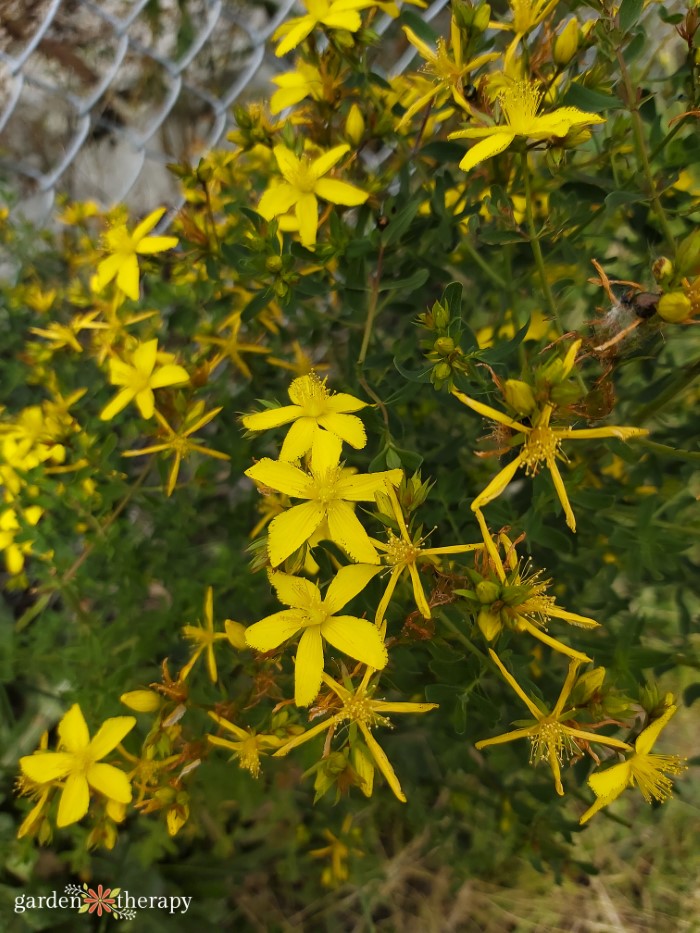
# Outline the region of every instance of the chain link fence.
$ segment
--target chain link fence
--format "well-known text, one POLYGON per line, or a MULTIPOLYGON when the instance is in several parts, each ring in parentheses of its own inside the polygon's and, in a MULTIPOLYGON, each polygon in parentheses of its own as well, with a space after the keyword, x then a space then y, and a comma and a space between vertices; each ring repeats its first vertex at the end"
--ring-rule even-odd
MULTIPOLYGON (((231 106, 237 100, 269 94, 269 78, 286 64, 276 59, 267 40, 292 10, 294 0, 64 0, 0 0, 0 196, 36 222, 48 220, 58 191, 73 199, 92 199, 105 206, 121 201, 140 214, 160 204, 177 202, 177 183, 164 166, 169 162, 196 159, 221 141, 232 123, 231 106)), ((411 47, 390 69, 393 74, 405 69, 415 54, 411 47)), ((438 0, 421 14, 430 21, 446 6, 449 0, 438 0)), ((385 15, 373 24, 381 34, 392 20, 385 15)))

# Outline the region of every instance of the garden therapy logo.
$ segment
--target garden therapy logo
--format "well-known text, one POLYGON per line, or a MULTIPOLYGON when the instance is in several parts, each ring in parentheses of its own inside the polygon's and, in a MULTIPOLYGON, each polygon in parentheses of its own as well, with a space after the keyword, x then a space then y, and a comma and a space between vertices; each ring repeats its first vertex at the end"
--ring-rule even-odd
POLYGON ((86 882, 81 885, 70 884, 65 887, 65 894, 60 895, 55 891, 47 896, 20 895, 15 898, 14 913, 21 913, 36 909, 62 910, 67 909, 77 910, 78 914, 94 914, 98 917, 108 916, 116 920, 133 920, 138 909, 165 910, 172 915, 177 913, 186 914, 193 898, 188 897, 150 895, 135 895, 118 887, 105 887, 101 884, 91 888, 86 882))

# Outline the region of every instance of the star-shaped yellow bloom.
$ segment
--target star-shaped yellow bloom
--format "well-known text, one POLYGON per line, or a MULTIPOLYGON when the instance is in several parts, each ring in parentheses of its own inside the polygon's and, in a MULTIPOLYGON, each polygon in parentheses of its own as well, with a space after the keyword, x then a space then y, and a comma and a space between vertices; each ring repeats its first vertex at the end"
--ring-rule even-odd
POLYGON ((366 445, 366 434, 361 419, 349 413, 363 409, 368 404, 346 393, 333 393, 327 389, 326 383, 313 372, 293 380, 287 393, 293 404, 243 416, 242 423, 248 430, 259 431, 293 422, 283 443, 279 458, 284 461, 298 460, 311 450, 325 430, 359 450, 366 445))
POLYGON ((374 672, 372 668, 368 667, 358 687, 354 690, 347 689, 325 673, 321 676, 323 683, 332 690, 341 702, 341 710, 290 741, 274 753, 274 757, 284 756, 300 745, 325 732, 333 733, 336 727, 344 723, 356 724, 363 737, 373 761, 381 772, 395 795, 402 803, 407 801, 394 770, 385 753, 372 734, 372 729, 379 725, 391 726, 385 714, 425 713, 438 707, 436 703, 390 702, 373 698, 374 689, 369 687, 369 680, 374 672))
POLYGON ((304 16, 292 18, 280 25, 273 35, 273 40, 282 39, 275 52, 277 57, 283 56, 300 44, 317 26, 323 26, 329 29, 340 29, 354 33, 361 28, 361 18, 358 11, 374 5, 374 0, 302 0, 307 12, 304 16))
POLYGON ((241 768, 250 772, 253 777, 257 778, 260 773, 260 755, 273 748, 279 748, 285 740, 273 735, 259 734, 251 729, 244 729, 240 727, 214 712, 209 711, 208 715, 220 726, 234 736, 233 740, 210 734, 206 734, 208 740, 211 744, 231 750, 239 762, 241 768))
POLYGON ((178 430, 173 429, 157 409, 154 414, 166 436, 166 441, 136 450, 122 452, 122 456, 128 457, 141 456, 166 451, 174 452, 174 460, 170 473, 166 489, 167 496, 171 496, 177 482, 181 462, 194 452, 222 460, 230 459, 227 454, 207 448, 195 441, 191 436, 211 421, 222 409, 221 406, 205 414, 201 414, 206 404, 202 401, 198 401, 192 408, 185 418, 183 423, 178 430))
POLYGON ((500 53, 486 53, 468 61, 464 60, 462 47, 461 30, 453 17, 451 23, 451 36, 449 52, 446 43, 442 38, 438 38, 436 50, 432 49, 408 27, 404 25, 403 30, 407 38, 425 60, 422 72, 433 79, 433 86, 410 105, 396 127, 400 130, 412 117, 430 103, 438 107, 442 106, 452 98, 461 108, 470 113, 471 109, 464 95, 464 86, 465 78, 484 64, 497 58, 500 53))
POLYGON ((137 256, 157 253, 174 248, 178 243, 177 237, 157 236, 149 237, 148 235, 165 213, 165 208, 158 208, 147 217, 130 233, 125 224, 119 224, 111 228, 106 234, 105 239, 106 247, 110 254, 100 262, 91 283, 93 290, 100 293, 115 277, 117 286, 132 300, 139 300, 139 268, 137 256))
POLYGON ((596 428, 575 429, 570 427, 551 427, 549 423, 553 409, 550 403, 532 417, 533 424, 529 426, 515 420, 505 414, 454 389, 451 393, 465 405, 483 416, 506 426, 522 436, 520 454, 501 470, 471 504, 471 508, 479 516, 481 508, 501 495, 510 483, 520 467, 524 467, 527 475, 536 475, 544 462, 552 477, 558 497, 564 510, 567 524, 572 531, 576 531, 576 522, 556 460, 565 458, 560 449, 562 442, 568 440, 580 440, 613 437, 623 440, 645 436, 649 433, 646 429, 634 427, 608 426, 596 428))
POLYGON ((85 720, 78 704, 74 704, 58 725, 59 750, 55 752, 40 750, 29 756, 21 757, 19 764, 24 775, 39 785, 64 781, 57 817, 57 827, 64 827, 78 821, 87 813, 91 789, 105 796, 108 800, 120 804, 128 804, 132 798, 131 786, 125 772, 112 765, 100 763, 123 739, 135 725, 136 719, 130 716, 116 717, 106 720, 91 741, 85 720))
POLYGON ((110 420, 131 402, 135 401, 143 418, 149 419, 153 416, 155 407, 154 389, 185 383, 189 381, 189 375, 183 367, 170 363, 156 367, 158 344, 157 338, 138 345, 133 352, 130 363, 112 357, 109 363, 111 385, 123 386, 121 390, 103 410, 100 415, 101 420, 110 420))
POLYGON ((620 740, 577 728, 574 717, 575 709, 566 709, 565 704, 575 683, 580 661, 574 658, 570 662, 568 672, 557 702, 552 710, 541 709, 523 690, 514 678, 506 669, 494 651, 489 648, 489 654, 506 680, 534 717, 531 724, 496 737, 474 743, 477 750, 496 744, 501 744, 523 738, 528 738, 531 744, 530 763, 535 765, 545 760, 551 768, 558 795, 564 794, 561 778, 561 766, 563 762, 579 754, 580 748, 574 740, 600 744, 627 751, 632 750, 628 744, 620 740))
POLYGON ((526 36, 548 16, 555 8, 560 0, 509 0, 513 19, 511 23, 489 22, 488 28, 514 32, 515 36, 505 53, 504 62, 507 69, 521 39, 526 36))
POLYGON ((217 328, 220 333, 228 329, 229 333, 219 336, 198 335, 196 339, 203 344, 211 344, 221 348, 210 364, 211 371, 227 357, 246 379, 252 379, 252 373, 243 356, 244 353, 260 354, 264 355, 269 352, 269 348, 261 344, 244 341, 241 336, 242 320, 242 311, 235 311, 217 328))
POLYGON ((370 620, 337 614, 351 599, 364 589, 379 570, 377 566, 353 565, 340 568, 323 597, 317 585, 303 578, 277 572, 270 574, 270 580, 281 602, 291 608, 274 614, 248 627, 245 634, 247 644, 259 651, 269 652, 301 630, 302 634, 297 649, 295 669, 295 701, 298 706, 309 706, 319 693, 324 664, 323 641, 327 641, 338 650, 376 669, 383 669, 389 659, 380 630, 370 620))
POLYGON ((190 659, 180 672, 178 680, 182 682, 187 678, 197 660, 205 652, 207 668, 211 681, 215 683, 218 677, 214 646, 217 641, 225 640, 240 650, 245 647, 244 632, 244 627, 239 623, 226 620, 224 632, 215 632, 213 614, 213 587, 207 587, 204 606, 204 625, 186 625, 182 627, 183 636, 194 643, 195 649, 190 659))
POLYGON ((638 786, 648 804, 654 801, 663 802, 672 796, 672 782, 665 774, 679 775, 688 767, 679 756, 651 754, 651 750, 663 729, 678 709, 673 704, 657 719, 640 733, 636 741, 633 755, 627 760, 590 776, 588 782, 598 800, 581 816, 580 823, 584 824, 597 812, 617 799, 627 787, 638 786))
POLYGON ((397 584, 402 574, 407 570, 411 579, 416 605, 424 618, 431 618, 431 611, 420 578, 417 567, 419 562, 430 563, 433 558, 444 555, 465 553, 484 548, 482 543, 431 548, 421 548, 422 539, 416 542, 412 539, 406 524, 403 513, 395 493, 391 487, 387 487, 386 491, 392 506, 392 510, 400 532, 399 538, 389 530, 387 544, 371 538, 373 545, 383 552, 385 562, 392 568, 387 587, 377 609, 375 620, 377 624, 381 624, 397 584))
POLYGON ((364 203, 369 195, 353 185, 331 178, 324 177, 343 157, 351 149, 346 143, 335 147, 312 160, 306 156, 299 158, 286 146, 278 145, 273 151, 284 180, 272 186, 262 195, 257 212, 267 220, 284 215, 294 208, 302 245, 313 246, 316 241, 318 225, 318 198, 340 205, 357 206, 364 203))
POLYGON ((498 98, 505 123, 486 127, 472 127, 449 134, 449 139, 483 139, 470 149, 459 164, 464 171, 470 171, 475 165, 504 151, 518 138, 540 140, 565 137, 572 127, 603 123, 605 118, 571 107, 559 108, 548 114, 537 115, 544 94, 532 82, 523 81, 515 83, 501 92, 498 98))
POLYGON ((401 482, 403 474, 401 468, 369 474, 358 474, 340 464, 341 441, 327 431, 318 441, 308 473, 289 463, 264 458, 246 471, 245 475, 259 483, 291 497, 308 500, 274 518, 270 524, 268 550, 271 566, 276 567, 306 542, 323 522, 327 521, 330 540, 337 544, 356 562, 379 564, 379 557, 365 530, 354 513, 350 502, 373 501, 375 492, 384 490, 387 484, 396 485, 401 482))
POLYGON ((491 560, 486 566, 492 573, 482 571, 483 579, 474 585, 474 589, 470 591, 458 590, 459 594, 468 598, 480 629, 488 641, 494 641, 505 627, 517 632, 526 632, 558 652, 583 662, 591 661, 588 656, 550 636, 545 630, 551 618, 559 619, 575 626, 590 629, 598 627, 599 623, 588 617, 565 610, 556 604, 556 598, 548 593, 552 580, 542 579, 542 571, 530 571, 529 561, 523 567, 518 559, 515 547, 507 535, 500 533, 498 538, 505 555, 503 562, 495 546, 485 548, 491 560))

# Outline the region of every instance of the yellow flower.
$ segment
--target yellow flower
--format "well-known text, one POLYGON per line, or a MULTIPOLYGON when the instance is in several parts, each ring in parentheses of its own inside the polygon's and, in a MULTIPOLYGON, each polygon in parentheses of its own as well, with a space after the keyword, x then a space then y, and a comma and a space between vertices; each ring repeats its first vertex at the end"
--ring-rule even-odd
POLYGON ((104 329, 109 325, 93 320, 99 315, 98 310, 75 315, 69 324, 62 324, 56 321, 52 322, 45 328, 39 328, 33 327, 29 328, 30 332, 51 342, 53 350, 57 350, 69 347, 76 352, 82 352, 82 346, 76 337, 83 329, 104 329))
POLYGON ((154 228, 165 212, 165 208, 159 208, 146 218, 130 234, 125 224, 121 223, 109 230, 105 237, 106 247, 111 254, 100 262, 91 283, 93 290, 100 293, 115 277, 117 286, 132 300, 139 300, 139 268, 137 255, 152 254, 167 250, 177 246, 178 238, 160 236, 148 237, 147 234, 154 228))
POLYGON ((237 311, 228 317, 218 328, 219 332, 229 329, 230 333, 222 337, 199 336, 195 337, 200 343, 216 345, 221 348, 217 355, 211 363, 211 369, 215 368, 223 359, 228 358, 247 380, 252 378, 252 373, 242 355, 243 353, 264 354, 269 352, 268 348, 261 344, 244 342, 239 338, 242 324, 241 312, 237 311))
POLYGON ((328 523, 329 537, 349 554, 352 561, 379 564, 379 557, 366 532, 354 513, 350 502, 373 501, 375 491, 385 490, 386 484, 399 485, 403 474, 401 469, 397 469, 369 474, 357 474, 339 463, 341 441, 333 435, 327 433, 318 440, 309 472, 305 472, 289 463, 264 458, 246 471, 246 475, 255 481, 292 497, 307 500, 273 519, 270 525, 268 549, 271 566, 276 567, 307 541, 325 519, 328 523))
POLYGON ((494 651, 489 648, 489 654, 510 686, 531 712, 533 719, 531 723, 508 733, 474 743, 477 750, 496 744, 501 744, 523 738, 528 738, 531 744, 530 763, 535 765, 545 760, 551 768, 558 795, 564 794, 561 778, 561 766, 563 762, 579 754, 580 749, 575 740, 601 744, 624 750, 632 750, 628 744, 619 740, 577 728, 574 720, 575 710, 566 708, 565 704, 574 685, 580 661, 576 659, 571 660, 566 678, 555 706, 551 711, 541 709, 530 699, 510 673, 506 669, 494 651))
POLYGON ((536 475, 543 461, 551 474, 557 494, 565 513, 567 525, 575 532, 576 522, 556 460, 565 458, 559 449, 564 440, 580 440, 613 437, 623 440, 635 437, 647 436, 647 429, 632 427, 608 426, 597 428, 574 429, 569 427, 552 428, 549 423, 553 408, 548 404, 534 417, 532 426, 528 426, 511 418, 495 409, 453 389, 453 395, 474 411, 512 429, 522 436, 522 448, 517 457, 501 470, 471 504, 471 509, 479 515, 481 508, 501 495, 510 483, 519 468, 524 467, 527 475, 536 475))
POLYGON ((460 168, 469 172, 475 165, 504 151, 518 138, 540 140, 566 136, 572 127, 603 123, 605 118, 570 107, 559 108, 548 114, 536 115, 544 94, 529 80, 515 83, 501 92, 498 97, 505 123, 487 127, 472 127, 449 134, 449 139, 467 138, 483 140, 469 150, 460 163, 460 168))
POLYGON ((492 29, 515 32, 514 38, 506 51, 504 59, 507 68, 510 64, 518 44, 522 38, 526 36, 548 16, 555 8, 560 0, 509 0, 513 19, 512 23, 505 23, 491 22, 487 25, 492 29))
POLYGON ((364 854, 361 850, 350 845, 353 840, 359 838, 359 830, 351 828, 353 817, 349 814, 344 818, 340 833, 340 837, 347 839, 347 843, 327 829, 322 830, 323 835, 329 844, 321 848, 310 850, 309 854, 312 858, 329 859, 330 863, 322 869, 321 882, 325 887, 335 887, 347 881, 349 874, 347 860, 350 855, 360 856, 364 854))
POLYGON ((283 37, 275 52, 277 57, 281 57, 296 47, 318 26, 324 26, 329 29, 340 29, 355 33, 361 26, 361 17, 357 11, 374 5, 374 0, 302 0, 307 11, 306 15, 292 18, 278 27, 272 38, 276 40, 283 37))
POLYGON ((164 442, 136 450, 122 452, 122 456, 131 457, 151 454, 168 450, 175 454, 175 458, 170 473, 166 490, 167 496, 171 496, 175 488, 182 460, 187 458, 193 451, 221 460, 226 460, 230 459, 228 454, 206 448, 190 437, 208 423, 221 411, 221 406, 205 414, 201 414, 206 404, 202 400, 194 405, 185 418, 183 423, 177 431, 171 427, 163 416, 156 410, 154 414, 167 438, 164 442))
POLYGON ((421 548, 422 539, 415 543, 411 537, 395 492, 391 487, 387 487, 386 492, 389 498, 400 533, 399 537, 389 530, 387 544, 371 539, 376 548, 384 552, 384 560, 392 568, 387 587, 377 609, 375 623, 381 624, 399 579, 405 570, 408 570, 412 583, 415 602, 424 618, 431 618, 431 611, 418 572, 417 565, 419 561, 430 562, 432 558, 442 555, 465 553, 484 548, 483 543, 432 548, 421 548))
POLYGON ((123 386, 121 390, 103 410, 100 415, 101 420, 110 420, 131 402, 135 400, 141 414, 144 418, 149 419, 153 416, 155 407, 153 389, 189 382, 189 375, 183 367, 173 364, 167 364, 156 367, 157 349, 157 338, 141 344, 133 351, 130 364, 116 358, 109 359, 111 385, 123 386))
POLYGON ((308 246, 315 245, 318 225, 318 203, 317 196, 334 204, 356 206, 364 203, 369 195, 353 185, 331 178, 324 177, 351 148, 345 144, 335 147, 313 160, 305 156, 300 159, 295 156, 293 152, 283 145, 276 146, 273 151, 284 180, 270 188, 263 194, 257 212, 267 220, 286 214, 294 207, 302 244, 308 246))
POLYGON ((598 799, 581 817, 580 823, 584 824, 597 812, 617 799, 627 787, 638 786, 648 804, 654 801, 663 802, 672 796, 672 782, 665 774, 679 775, 687 766, 679 756, 651 754, 651 750, 660 733, 677 710, 676 706, 672 705, 656 720, 640 733, 636 741, 633 755, 627 760, 590 776, 588 783, 598 799))
POLYGON ((270 80, 279 88, 272 95, 270 102, 270 112, 274 115, 308 97, 318 100, 324 100, 324 81, 320 69, 313 65, 302 61, 297 61, 293 70, 274 77, 270 80))
POLYGON ((183 636, 194 643, 195 649, 190 659, 180 672, 178 680, 182 682, 186 679, 201 654, 206 652, 207 669, 212 683, 217 681, 218 675, 214 647, 215 642, 225 640, 234 643, 228 633, 231 626, 239 626, 242 634, 242 626, 238 623, 226 622, 226 632, 214 632, 213 607, 213 587, 207 587, 204 606, 204 613, 205 621, 204 625, 186 625, 182 627, 183 636))
POLYGON ((295 673, 295 701, 298 706, 309 706, 319 693, 324 664, 323 639, 338 650, 376 669, 384 669, 388 658, 382 635, 377 627, 368 620, 337 614, 351 599, 364 589, 378 571, 378 566, 352 565, 341 568, 329 586, 324 598, 315 584, 303 578, 277 572, 270 574, 270 580, 277 593, 279 600, 290 608, 271 615, 247 628, 245 634, 248 645, 262 652, 269 652, 302 630, 296 656, 295 673))
POLYGON ((74 704, 58 725, 59 750, 55 752, 41 750, 20 759, 21 771, 32 781, 43 784, 64 780, 57 818, 57 827, 64 827, 80 820, 87 813, 91 790, 96 791, 111 801, 127 805, 132 799, 131 787, 125 772, 112 765, 99 762, 115 749, 136 723, 136 719, 130 716, 116 717, 106 720, 91 741, 85 720, 78 704, 74 704))
POLYGON ((30 506, 21 512, 13 508, 9 508, 0 513, 0 551, 5 551, 5 562, 8 573, 12 575, 18 575, 24 569, 25 555, 32 554, 32 541, 15 542, 16 538, 21 529, 19 514, 24 522, 30 525, 36 525, 44 511, 38 506, 30 506))
POLYGON ((348 413, 363 409, 368 404, 346 393, 331 393, 326 386, 326 379, 322 380, 314 372, 293 380, 287 393, 293 404, 243 416, 243 426, 252 431, 259 431, 293 422, 282 445, 279 459, 285 461, 298 460, 316 445, 317 438, 321 437, 324 429, 357 449, 363 448, 366 444, 366 435, 362 420, 348 413))
POLYGON ((487 549, 499 582, 488 576, 474 586, 474 591, 456 591, 469 598, 480 629, 488 641, 494 641, 505 627, 518 631, 525 631, 555 650, 582 662, 592 661, 587 655, 564 644, 543 631, 552 617, 580 627, 589 629, 598 627, 599 623, 590 618, 565 610, 557 605, 555 597, 547 593, 552 580, 542 580, 542 571, 529 572, 529 562, 522 569, 513 542, 501 532, 498 537, 506 556, 505 565, 493 543, 487 549))
POLYGON ((272 748, 278 748, 285 740, 273 735, 259 734, 250 729, 244 729, 211 711, 207 714, 219 725, 234 736, 236 740, 230 740, 207 733, 207 739, 211 744, 231 750, 238 759, 241 768, 250 772, 253 777, 258 778, 260 771, 260 755, 272 748))
POLYGON ((433 78, 433 86, 410 105, 399 122, 397 129, 402 128, 413 116, 429 104, 442 107, 451 97, 463 110, 472 111, 464 95, 464 83, 466 76, 475 71, 484 64, 497 58, 500 53, 486 53, 468 61, 464 61, 460 28, 453 17, 451 21, 451 36, 449 53, 446 42, 440 37, 437 41, 437 47, 435 52, 408 27, 404 25, 403 30, 407 38, 425 60, 426 64, 421 70, 433 78))
POLYGON ((407 702, 391 702, 373 699, 374 689, 368 687, 370 677, 373 673, 372 667, 368 667, 358 687, 354 690, 347 689, 325 673, 322 674, 322 680, 336 695, 342 703, 340 711, 288 742, 284 746, 274 753, 274 757, 284 756, 300 745, 327 731, 332 734, 337 726, 346 722, 357 725, 363 737, 370 755, 397 798, 402 802, 407 801, 394 770, 385 753, 372 734, 372 729, 379 725, 384 726, 391 725, 385 714, 425 713, 436 708, 439 704, 407 702))

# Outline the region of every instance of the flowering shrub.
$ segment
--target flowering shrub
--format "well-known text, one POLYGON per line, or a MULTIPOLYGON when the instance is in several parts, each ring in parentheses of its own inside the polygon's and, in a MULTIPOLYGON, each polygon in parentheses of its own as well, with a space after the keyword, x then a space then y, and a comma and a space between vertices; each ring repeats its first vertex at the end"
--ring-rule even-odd
POLYGON ((198 897, 231 896, 258 872, 271 873, 283 913, 300 909, 323 886, 376 878, 383 860, 426 827, 442 863, 465 875, 496 876, 518 856, 564 871, 575 859, 570 838, 598 812, 622 821, 631 804, 616 799, 636 786, 647 802, 665 801, 690 749, 651 753, 663 728, 697 699, 697 545, 697 422, 700 292, 697 5, 682 13, 634 0, 599 8, 515 1, 502 15, 462 0, 428 25, 414 4, 309 0, 276 34, 276 55, 286 58, 269 101, 238 107, 230 146, 193 165, 174 166, 187 200, 181 212, 130 219, 123 207, 64 204, 56 238, 6 226, 3 246, 17 273, 4 292, 5 400, 0 422, 0 547, 5 559, 2 674, 8 717, 3 733, 8 782, 18 773, 14 851, 36 859, 32 840, 55 847, 85 880, 109 864, 145 884, 170 883, 193 893, 201 866, 208 866, 198 897), (385 68, 405 49, 416 54, 401 76, 385 68))

